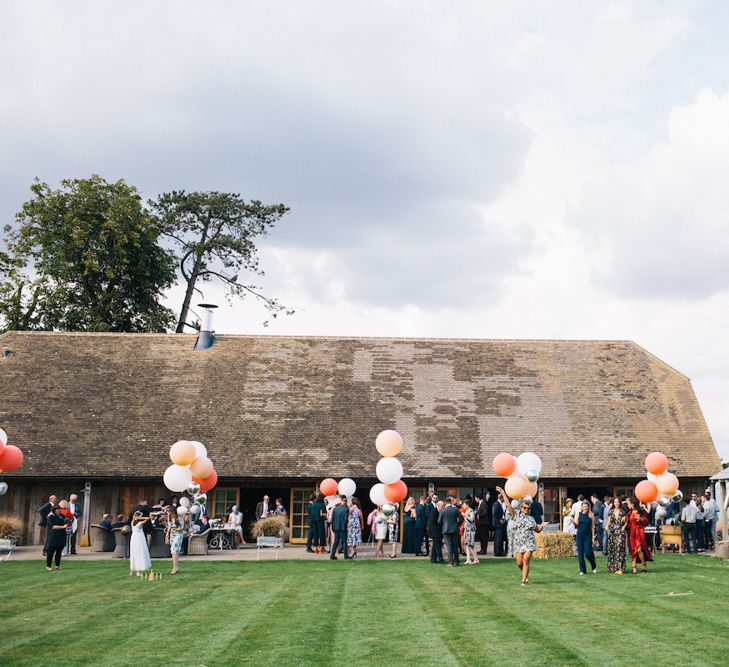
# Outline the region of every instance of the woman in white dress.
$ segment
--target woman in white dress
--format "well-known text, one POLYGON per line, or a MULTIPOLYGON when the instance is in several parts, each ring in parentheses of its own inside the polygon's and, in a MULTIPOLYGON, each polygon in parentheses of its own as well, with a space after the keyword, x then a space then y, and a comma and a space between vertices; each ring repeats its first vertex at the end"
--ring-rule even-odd
POLYGON ((145 517, 139 512, 135 512, 132 522, 132 534, 130 544, 130 575, 136 573, 139 577, 144 572, 151 569, 151 561, 146 538, 143 530, 145 522, 150 521, 150 517, 145 517))
POLYGON ((384 553, 383 544, 384 540, 387 536, 388 531, 387 518, 382 510, 381 506, 377 506, 374 515, 372 523, 376 542, 376 548, 375 557, 378 558, 384 557, 384 553))
POLYGON ((237 536, 238 546, 244 542, 242 524, 243 516, 237 505, 233 505, 227 520, 226 526, 237 531, 238 537, 237 536))
POLYGON ((574 523, 573 510, 572 512, 573 504, 573 500, 567 497, 565 505, 562 511, 563 522, 562 531, 574 535, 576 534, 576 528, 574 523))

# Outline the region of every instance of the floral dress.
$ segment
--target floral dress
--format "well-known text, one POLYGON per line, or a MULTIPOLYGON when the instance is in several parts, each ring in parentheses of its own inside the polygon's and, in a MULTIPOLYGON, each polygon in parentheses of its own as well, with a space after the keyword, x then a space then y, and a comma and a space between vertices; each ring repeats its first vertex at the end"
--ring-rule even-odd
POLYGON ((474 548, 476 531, 475 520, 475 513, 471 508, 464 513, 464 527, 463 534, 465 547, 474 548))
POLYGON ((608 572, 625 571, 626 557, 625 532, 621 529, 625 522, 625 516, 622 510, 618 510, 616 515, 615 510, 611 510, 609 515, 610 519, 610 524, 608 528, 608 543, 607 566, 608 572))
POLYGON ((170 552, 176 554, 182 554, 183 552, 184 529, 181 525, 179 520, 173 520, 169 522, 169 528, 170 534, 169 538, 170 542, 170 552))
POLYGON ((347 530, 347 546, 356 546, 362 543, 362 535, 360 519, 361 515, 361 512, 358 507, 354 505, 349 515, 347 530))
POLYGON ((388 528, 388 541, 391 543, 395 543, 399 542, 399 535, 398 522, 399 518, 396 511, 391 514, 388 520, 387 524, 388 528))
POLYGON ((519 512, 515 518, 514 539, 514 553, 521 553, 536 551, 537 547, 534 532, 536 525, 535 519, 530 515, 519 512))

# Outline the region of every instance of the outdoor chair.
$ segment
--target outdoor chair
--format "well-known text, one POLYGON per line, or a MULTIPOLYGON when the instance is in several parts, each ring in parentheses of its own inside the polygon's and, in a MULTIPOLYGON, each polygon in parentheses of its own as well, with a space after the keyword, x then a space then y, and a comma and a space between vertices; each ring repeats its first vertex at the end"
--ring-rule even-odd
POLYGON ((171 554, 170 545, 165 543, 165 530, 162 528, 152 528, 149 546, 150 558, 170 558, 171 554))
POLYGON ((116 543, 115 538, 111 530, 95 524, 90 526, 91 544, 91 552, 110 552, 114 551, 116 543))
POLYGON ((278 558, 278 552, 283 546, 283 541, 281 537, 273 537, 263 536, 257 538, 257 560, 260 560, 261 547, 270 547, 274 548, 276 555, 276 561, 278 558))
POLYGON ((5 561, 9 560, 12 556, 15 546, 13 542, 7 539, 0 539, 0 561, 5 561))
POLYGON ((115 547, 112 558, 129 558, 129 551, 131 532, 124 533, 125 528, 113 528, 112 532, 115 538, 115 547))
POLYGON ((208 540, 209 534, 207 530, 205 533, 197 533, 189 535, 187 555, 208 555, 208 540))

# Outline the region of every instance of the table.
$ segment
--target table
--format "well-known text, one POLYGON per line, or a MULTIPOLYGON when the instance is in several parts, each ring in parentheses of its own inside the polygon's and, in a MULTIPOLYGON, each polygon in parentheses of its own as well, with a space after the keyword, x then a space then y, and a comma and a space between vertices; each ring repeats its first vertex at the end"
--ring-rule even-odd
POLYGON ((227 527, 219 526, 221 527, 213 527, 208 531, 210 532, 209 545, 212 548, 217 548, 220 550, 226 549, 235 550, 235 537, 236 529, 227 527))

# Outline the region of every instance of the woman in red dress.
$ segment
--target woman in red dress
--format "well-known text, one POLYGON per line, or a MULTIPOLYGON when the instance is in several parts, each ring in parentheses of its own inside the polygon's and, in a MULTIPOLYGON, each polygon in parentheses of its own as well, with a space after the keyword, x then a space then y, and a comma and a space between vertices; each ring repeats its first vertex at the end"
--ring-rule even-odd
POLYGON ((630 547, 632 563, 632 573, 636 574, 636 564, 639 560, 642 564, 642 572, 647 573, 647 561, 653 561, 651 551, 647 543, 645 535, 645 527, 648 523, 647 514, 647 509, 634 498, 628 498, 626 501, 628 508, 628 515, 626 524, 630 537, 630 547))

